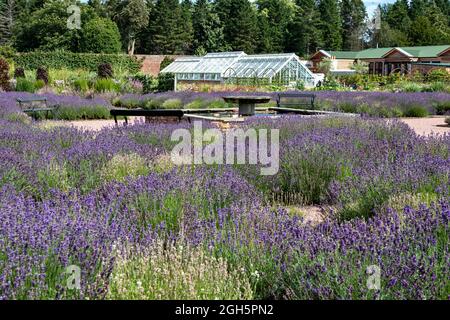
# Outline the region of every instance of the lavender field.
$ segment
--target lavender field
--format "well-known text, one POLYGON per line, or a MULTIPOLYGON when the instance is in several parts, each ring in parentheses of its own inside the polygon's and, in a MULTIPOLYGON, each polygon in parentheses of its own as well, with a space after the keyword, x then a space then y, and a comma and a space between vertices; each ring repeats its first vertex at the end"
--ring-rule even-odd
POLYGON ((191 128, 191 124, 139 124, 93 132, 66 127, 48 128, 37 123, 25 124, 0 119, 0 299, 448 299, 450 295, 449 269, 450 167, 450 136, 420 137, 401 122, 375 119, 302 117, 292 116, 274 120, 260 119, 245 122, 244 128, 280 128, 280 170, 275 176, 260 176, 257 165, 173 165, 169 155, 173 145, 169 135, 177 128, 191 128), (320 222, 306 224, 302 210, 306 204, 323 207, 323 216, 320 222), (79 266, 81 273, 81 290, 68 287, 66 268, 71 265, 79 266), (367 281, 373 268, 380 268, 380 286, 377 290, 368 288, 367 281))

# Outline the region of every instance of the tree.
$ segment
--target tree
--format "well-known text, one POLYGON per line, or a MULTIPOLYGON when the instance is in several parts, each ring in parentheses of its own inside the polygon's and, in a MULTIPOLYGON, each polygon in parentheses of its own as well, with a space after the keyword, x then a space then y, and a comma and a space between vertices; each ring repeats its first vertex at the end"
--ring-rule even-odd
POLYGON ((147 27, 149 22, 149 9, 144 0, 124 0, 126 1, 121 1, 115 4, 115 12, 113 12, 113 19, 117 24, 120 29, 123 41, 126 45, 128 54, 133 55, 135 50, 135 46, 137 34, 147 27))
POLYGON ((121 51, 121 45, 119 29, 115 23, 109 19, 105 18, 96 18, 90 20, 83 26, 83 30, 80 51, 84 52, 101 53, 117 53, 121 51))
POLYGON ((216 0, 215 5, 215 10, 223 24, 224 28, 224 36, 226 44, 233 50, 241 50, 250 53, 255 52, 257 46, 258 32, 258 27, 256 11, 255 7, 247 0, 216 0))
POLYGON ((191 0, 183 0, 181 4, 181 15, 182 29, 182 33, 180 37, 182 45, 182 49, 184 53, 192 53, 193 46, 192 41, 193 43, 193 29, 192 14, 193 6, 191 0))
POLYGON ((150 14, 150 21, 144 38, 147 45, 147 52, 158 54, 180 54, 184 53, 183 49, 185 45, 184 41, 186 38, 183 28, 182 14, 180 5, 178 0, 157 0, 150 14))
POLYGON ((226 50, 227 48, 224 40, 223 27, 217 13, 213 11, 211 4, 208 0, 197 0, 193 8, 193 16, 196 18, 192 20, 193 28, 193 32, 194 44, 193 48, 196 53, 205 52, 214 52, 226 50))
POLYGON ((265 48, 263 52, 284 52, 286 43, 287 29, 289 24, 292 20, 295 9, 295 5, 293 1, 289 0, 258 0, 257 4, 259 11, 258 17, 260 32, 260 45, 258 46, 265 48))
POLYGON ((286 48, 290 51, 293 51, 297 53, 301 56, 308 56, 322 46, 322 36, 320 28, 320 16, 314 0, 298 0, 296 9, 293 20, 289 27, 289 44, 286 48))
POLYGON ((13 35, 13 30, 16 14, 16 5, 15 0, 0 0, 0 45, 5 44, 10 42, 13 35))
POLYGON ((325 49, 330 50, 341 50, 342 46, 342 24, 340 15, 339 6, 337 0, 320 0, 318 8, 319 8, 320 14, 321 23, 320 28, 323 35, 323 45, 325 49))
POLYGON ((362 49, 362 41, 364 30, 364 26, 366 15, 366 11, 365 6, 362 0, 341 0, 341 13, 343 32, 343 50, 358 50, 362 49))

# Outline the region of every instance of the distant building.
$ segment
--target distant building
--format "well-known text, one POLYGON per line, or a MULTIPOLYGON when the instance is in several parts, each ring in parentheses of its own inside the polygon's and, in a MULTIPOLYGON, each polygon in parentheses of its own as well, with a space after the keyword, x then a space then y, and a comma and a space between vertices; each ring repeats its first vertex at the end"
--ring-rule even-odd
POLYGON ((368 74, 389 75, 393 73, 409 74, 418 71, 425 74, 432 70, 437 68, 446 70, 450 73, 450 45, 440 45, 438 46, 398 47, 368 49, 357 52, 349 51, 329 51, 321 50, 315 53, 311 58, 313 72, 317 71, 320 63, 326 58, 330 59, 332 63, 331 72, 335 74, 349 73, 353 72, 352 65, 357 61, 363 61, 368 63, 368 74))
POLYGON ((257 83, 274 83, 291 86, 301 81, 306 86, 313 86, 323 79, 323 75, 314 74, 298 56, 293 53, 248 55, 241 51, 236 52, 231 52, 209 53, 204 56, 182 57, 177 59, 161 71, 161 73, 172 73, 175 77, 175 89, 178 83, 218 83, 229 82, 233 83, 243 79, 248 79, 253 80, 257 83))

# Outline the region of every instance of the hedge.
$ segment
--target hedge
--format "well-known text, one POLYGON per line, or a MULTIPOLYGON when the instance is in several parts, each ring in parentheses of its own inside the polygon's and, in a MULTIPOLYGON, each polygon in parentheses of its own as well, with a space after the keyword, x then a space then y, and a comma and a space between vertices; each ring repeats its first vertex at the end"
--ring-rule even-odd
POLYGON ((142 64, 142 60, 135 57, 124 54, 105 54, 83 53, 75 53, 64 51, 45 52, 35 51, 36 52, 23 53, 17 54, 14 58, 15 65, 30 70, 34 70, 41 66, 54 69, 62 69, 64 68, 74 70, 79 69, 83 69, 96 72, 99 64, 108 63, 112 65, 114 69, 119 68, 133 74, 140 71, 142 64))

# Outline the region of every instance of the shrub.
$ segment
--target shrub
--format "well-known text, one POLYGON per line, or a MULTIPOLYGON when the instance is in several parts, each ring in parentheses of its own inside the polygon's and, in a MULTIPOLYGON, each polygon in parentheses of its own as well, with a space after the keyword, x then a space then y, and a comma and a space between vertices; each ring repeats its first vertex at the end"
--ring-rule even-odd
POLYGON ((428 112, 426 108, 422 106, 418 105, 417 105, 407 108, 404 112, 404 116, 407 117, 424 117, 428 116, 428 112))
POLYGON ((23 68, 19 67, 17 67, 14 72, 14 78, 16 79, 21 78, 25 78, 25 72, 23 68))
POLYGON ((450 79, 450 75, 449 74, 445 69, 441 68, 437 69, 435 69, 430 71, 426 76, 426 79, 431 82, 438 82, 447 81, 450 79))
POLYGON ((99 105, 100 106, 83 106, 81 107, 63 106, 60 107, 55 115, 56 120, 57 119, 70 121, 84 119, 108 119, 110 116, 109 110, 107 107, 99 105))
POLYGON ((203 99, 199 98, 192 101, 186 105, 185 106, 186 109, 199 109, 204 108, 206 103, 203 99))
POLYGON ((223 100, 214 100, 210 102, 209 102, 207 106, 209 108, 227 108, 228 106, 228 104, 223 100))
POLYGON ((104 53, 117 53, 121 51, 121 42, 120 33, 116 23, 109 19, 103 18, 93 18, 83 25, 83 34, 81 44, 81 52, 104 53))
POLYGON ((5 91, 9 91, 10 90, 10 86, 9 79, 10 81, 9 74, 9 66, 8 62, 4 59, 1 59, 0 57, 0 89, 5 91))
POLYGON ((82 92, 87 92, 89 89, 89 84, 87 80, 85 79, 78 79, 74 81, 74 86, 75 90, 82 92))
POLYGON ((446 87, 445 83, 443 82, 432 82, 429 87, 429 91, 434 92, 441 92, 445 91, 446 87))
POLYGON ((252 299, 253 295, 250 283, 242 271, 230 268, 226 261, 221 258, 215 258, 201 248, 194 248, 187 245, 170 244, 166 245, 162 242, 158 242, 150 248, 143 250, 137 254, 132 254, 134 250, 128 249, 126 253, 118 254, 115 267, 112 274, 107 299, 155 299, 159 300, 178 299, 186 300, 197 299, 205 300, 220 299, 252 299))
POLYGON ((174 61, 174 59, 167 56, 166 55, 160 65, 160 70, 162 70, 169 65, 174 61))
POLYGON ((450 111, 450 101, 441 101, 443 102, 438 102, 435 107, 437 116, 438 115, 444 115, 448 112, 450 111))
POLYGON ((402 212, 406 206, 415 210, 418 210, 422 204, 426 206, 430 206, 432 202, 437 202, 438 198, 436 194, 432 193, 419 193, 415 194, 409 193, 402 193, 400 194, 396 194, 392 196, 383 204, 382 209, 386 210, 387 209, 391 209, 398 212, 402 212))
POLYGON ((29 116, 22 112, 15 112, 10 114, 9 114, 6 119, 9 121, 22 123, 25 124, 29 124, 31 123, 31 119, 29 116))
POLYGON ((445 120, 445 121, 450 127, 450 117, 447 117, 445 120))
POLYGON ((109 63, 115 68, 119 68, 129 73, 133 74, 139 72, 143 61, 134 56, 130 56, 126 54, 104 54, 82 53, 75 53, 62 50, 58 51, 47 52, 37 51, 33 52, 21 53, 14 56, 14 61, 16 65, 20 65, 27 70, 32 70, 37 68, 42 65, 48 66, 46 67, 59 70, 65 68, 71 70, 78 70, 83 69, 92 72, 96 72, 100 63, 109 63))
POLYGON ((143 106, 144 109, 160 109, 162 106, 164 102, 162 99, 161 99, 155 98, 157 99, 151 99, 145 102, 143 106))
POLYGON ((113 70, 111 64, 107 63, 103 63, 99 65, 97 70, 97 74, 99 78, 112 78, 114 75, 113 70))
POLYGON ((17 81, 15 90, 19 92, 25 92, 34 93, 36 90, 34 81, 31 81, 25 78, 18 78, 17 81))
POLYGON ((94 87, 95 91, 98 92, 102 93, 105 92, 112 92, 119 91, 120 88, 118 86, 112 79, 101 78, 96 81, 94 87))
POLYGON ((157 91, 162 92, 169 91, 173 91, 174 89, 174 75, 169 73, 160 73, 158 76, 158 80, 157 91))
POLYGON ((162 108, 167 109, 181 109, 183 106, 183 104, 181 100, 179 99, 168 99, 162 104, 162 108))
POLYGON ((44 80, 36 80, 34 83, 34 87, 36 91, 37 91, 43 88, 43 86, 44 88, 46 84, 45 84, 44 80))
POLYGON ((103 170, 101 174, 102 178, 107 181, 111 181, 113 180, 123 182, 126 178, 131 177, 135 178, 139 176, 143 176, 149 174, 149 168, 146 163, 144 158, 143 158, 137 154, 133 153, 131 154, 119 154, 115 155, 112 159, 108 161, 103 170))
POLYGON ((38 67, 37 71, 36 72, 36 80, 42 80, 46 86, 49 82, 49 77, 47 69, 43 67, 38 67))

